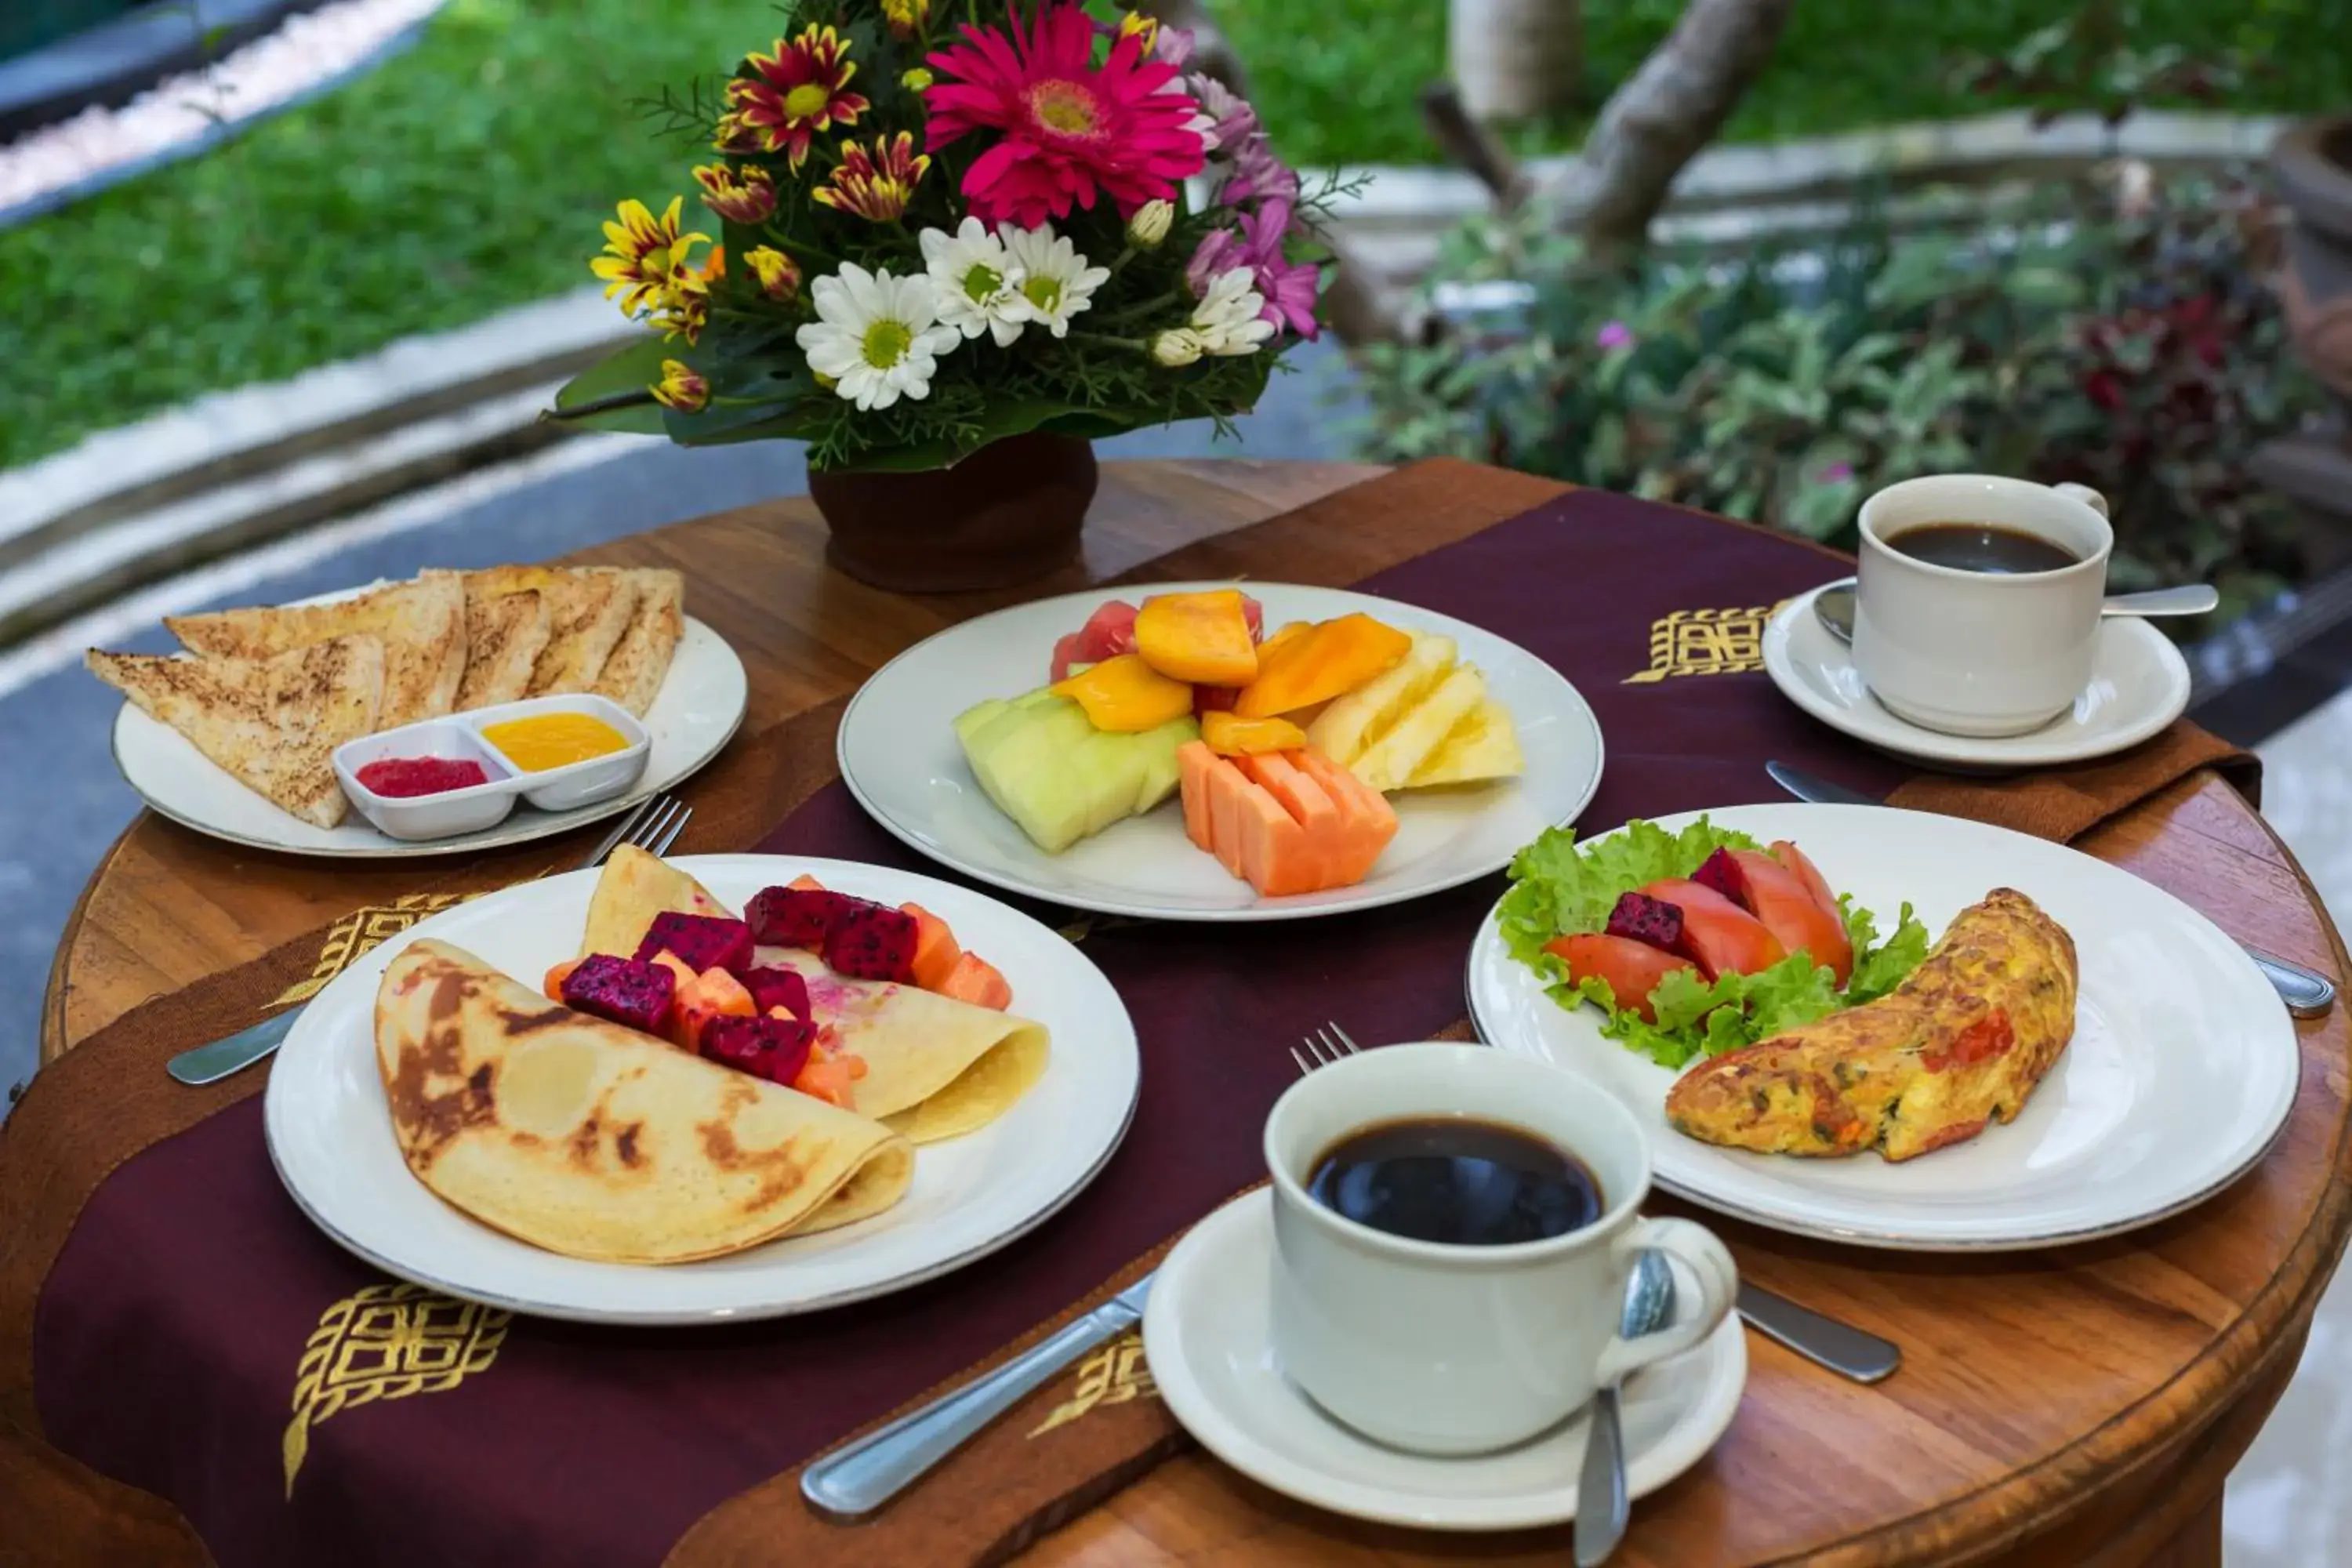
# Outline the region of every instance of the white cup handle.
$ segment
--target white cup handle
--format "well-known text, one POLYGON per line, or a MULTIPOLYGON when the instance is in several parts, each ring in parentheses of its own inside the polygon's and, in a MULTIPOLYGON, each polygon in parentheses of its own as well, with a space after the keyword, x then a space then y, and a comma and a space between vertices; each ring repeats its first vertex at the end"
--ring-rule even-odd
POLYGON ((1612 1384, 1642 1367, 1696 1348, 1720 1325, 1735 1306, 1738 1278, 1734 1261, 1721 1241, 1702 1226, 1685 1219, 1638 1217, 1612 1244, 1612 1252, 1629 1265, 1640 1252, 1655 1249, 1686 1264, 1700 1284, 1700 1310, 1685 1320, 1630 1341, 1613 1332, 1600 1357, 1595 1374, 1601 1385, 1612 1384))
POLYGON ((2079 483, 2062 482, 2052 487, 2058 494, 2079 501, 2092 509, 2104 518, 2111 518, 2108 502, 2099 492, 2079 483))

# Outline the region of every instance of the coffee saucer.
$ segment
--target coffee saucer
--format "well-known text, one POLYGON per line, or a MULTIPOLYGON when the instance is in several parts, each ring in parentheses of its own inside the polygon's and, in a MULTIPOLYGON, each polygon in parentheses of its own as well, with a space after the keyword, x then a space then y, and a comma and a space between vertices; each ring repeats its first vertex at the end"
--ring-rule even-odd
MULTIPOLYGON (((1588 1422, 1581 1412, 1537 1438, 1495 1454, 1446 1458, 1405 1453, 1360 1436, 1320 1411, 1282 1373, 1271 1343, 1272 1193, 1263 1188, 1227 1204, 1196 1226, 1161 1263, 1142 1327, 1147 1360, 1162 1397, 1175 1418, 1220 1459, 1273 1489, 1322 1509, 1377 1522, 1443 1531, 1507 1530, 1559 1523, 1573 1519, 1588 1422)), ((1623 1387, 1621 1407, 1630 1493, 1635 1500, 1664 1486, 1702 1458, 1728 1427, 1747 1379, 1747 1353, 1736 1314, 1697 1349, 1639 1372, 1623 1387)), ((1697 1291, 1685 1279, 1681 1310, 1687 1311, 1697 1291)))
POLYGON ((2119 752, 2150 738, 2178 718, 2188 705, 2191 681, 2187 661, 2171 641, 2146 619, 2122 616, 2105 618, 2097 635, 2092 679, 2067 713, 2025 735, 1989 739, 1948 735, 1917 726, 1888 711, 1871 695, 1853 660, 1852 649, 1823 627, 1812 608, 1818 588, 1788 601, 1766 626, 1760 642, 1765 669, 1780 691, 1812 717, 1877 749, 1928 765, 1973 771, 2002 771, 2081 762, 2119 752))

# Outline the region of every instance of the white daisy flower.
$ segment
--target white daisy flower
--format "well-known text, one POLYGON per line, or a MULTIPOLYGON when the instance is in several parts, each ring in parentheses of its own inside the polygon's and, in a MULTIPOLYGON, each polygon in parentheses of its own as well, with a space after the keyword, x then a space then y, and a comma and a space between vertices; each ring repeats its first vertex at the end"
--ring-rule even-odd
POLYGON ((936 289, 923 274, 897 279, 886 269, 873 274, 852 263, 844 263, 838 274, 815 279, 810 295, 820 320, 799 327, 795 336, 814 373, 833 378, 836 394, 865 410, 891 406, 902 396, 916 401, 926 397, 938 357, 950 352, 961 341, 957 328, 938 324, 936 289))
POLYGON ((1265 298, 1254 288, 1255 273, 1248 266, 1235 267, 1215 276, 1192 314, 1188 328, 1204 353, 1219 355, 1250 354, 1276 332, 1275 323, 1264 319, 1265 298))
POLYGON ((1023 276, 1019 288, 1024 319, 1046 328, 1056 339, 1066 336, 1071 317, 1090 308, 1090 295, 1110 276, 1108 268, 1091 267, 1066 237, 1057 237, 1049 224, 1024 231, 1007 223, 999 226, 999 235, 1023 276))
POLYGON ((922 230, 919 237, 935 294, 939 320, 971 340, 988 331, 998 346, 1007 346, 1017 339, 1029 317, 1019 289, 1025 275, 1001 240, 975 217, 965 216, 953 237, 935 227, 922 230))

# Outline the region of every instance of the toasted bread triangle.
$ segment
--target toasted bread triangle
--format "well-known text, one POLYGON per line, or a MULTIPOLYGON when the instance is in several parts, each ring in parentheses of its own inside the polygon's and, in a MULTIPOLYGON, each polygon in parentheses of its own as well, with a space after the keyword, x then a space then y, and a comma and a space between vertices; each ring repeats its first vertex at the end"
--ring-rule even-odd
POLYGON ((659 693, 682 632, 683 574, 666 569, 637 569, 627 573, 639 589, 634 614, 626 630, 606 661, 592 689, 643 719, 659 693))
POLYGON ((551 619, 545 595, 534 589, 498 595, 478 594, 468 589, 466 600, 467 660, 456 704, 459 711, 520 700, 527 693, 536 663, 551 637, 551 619))
POLYGON ((449 713, 454 709, 467 661, 465 595, 457 573, 430 570, 413 581, 390 584, 334 603, 278 608, 257 607, 165 618, 165 625, 184 645, 199 653, 250 660, 263 659, 340 637, 372 633, 382 639, 385 663, 385 682, 379 727, 388 729, 449 713))
POLYGON ((110 654, 92 649, 85 657, 89 668, 153 718, 177 731, 215 763, 290 815, 317 827, 332 828, 349 809, 331 763, 336 746, 375 731, 386 685, 386 653, 382 638, 364 633, 336 637, 258 659, 110 654))

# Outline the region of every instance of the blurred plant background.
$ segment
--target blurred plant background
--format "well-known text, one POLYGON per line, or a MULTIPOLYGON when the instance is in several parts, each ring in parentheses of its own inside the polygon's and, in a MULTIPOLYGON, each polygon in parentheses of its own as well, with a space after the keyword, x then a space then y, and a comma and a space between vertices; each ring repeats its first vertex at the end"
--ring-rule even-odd
POLYGON ((1450 454, 1717 511, 1850 548, 1859 500, 1877 487, 1925 473, 1971 469, 2087 483, 2107 497, 2117 519, 2116 590, 2201 580, 2222 587, 2225 617, 2294 578, 2299 567, 2293 508, 2250 479, 2245 464, 2253 448, 2320 407, 2319 391, 2285 356, 2279 307, 2260 279, 2275 247, 2276 209, 2245 180, 2196 177, 2157 185, 2136 177, 2095 194, 2066 191, 2031 204, 1985 232, 1895 236, 1872 219, 1831 244, 1728 261, 1653 251, 1630 268, 1590 268, 1538 209, 1472 224, 1452 237, 1428 288, 1476 300, 1475 285, 1520 281, 1514 303, 1468 315, 1433 344, 1377 345, 1362 354, 1373 415, 1367 450, 1381 461, 1450 454))

